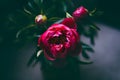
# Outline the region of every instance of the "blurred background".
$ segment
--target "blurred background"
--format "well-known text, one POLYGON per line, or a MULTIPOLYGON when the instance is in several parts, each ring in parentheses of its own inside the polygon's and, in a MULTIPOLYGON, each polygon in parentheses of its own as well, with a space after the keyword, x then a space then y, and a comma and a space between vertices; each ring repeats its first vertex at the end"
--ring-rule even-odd
MULTIPOLYGON (((120 62, 119 64, 120 56, 120 36, 119 38, 120 33, 119 28, 120 30, 120 1, 118 0, 80 0, 84 3, 85 2, 86 3, 85 5, 87 8, 92 9, 96 8, 99 10, 104 12, 102 16, 96 17, 93 19, 97 25, 101 28, 98 38, 96 38, 96 45, 94 46, 95 52, 94 56, 92 58, 96 61, 92 64, 88 65, 80 65, 80 72, 75 73, 73 76, 76 75, 80 74, 80 80, 120 80, 120 68, 119 70, 120 62)), ((40 69, 40 65, 38 64, 34 67, 26 67, 27 62, 32 54, 34 53, 36 45, 34 44, 37 44, 32 41, 25 42, 27 44, 24 44, 24 39, 22 43, 15 43, 16 36, 15 38, 15 36, 18 29, 13 29, 13 27, 7 25, 9 24, 8 19, 8 15, 9 15, 17 10, 19 10, 23 8, 23 6, 30 0, 0 0, 0 77, 1 79, 0 80, 42 80, 42 75, 43 75, 40 69)), ((73 77, 71 80, 72 80, 75 78, 73 77)), ((77 1, 79 0, 75 0, 77 1)))

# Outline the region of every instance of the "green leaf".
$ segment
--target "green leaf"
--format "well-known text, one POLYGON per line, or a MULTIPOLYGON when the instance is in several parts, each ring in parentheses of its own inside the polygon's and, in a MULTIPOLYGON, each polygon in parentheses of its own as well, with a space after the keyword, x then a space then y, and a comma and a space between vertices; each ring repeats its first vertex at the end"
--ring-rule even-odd
POLYGON ((29 25, 19 30, 16 34, 16 38, 19 38, 19 35, 24 31, 30 28, 36 27, 35 26, 35 24, 30 24, 32 25, 29 25))
POLYGON ((72 17, 68 12, 66 12, 66 16, 67 18, 72 17))
POLYGON ((96 30, 100 30, 100 28, 94 24, 91 20, 86 20, 87 24, 88 22, 89 27, 96 30))
POLYGON ((90 26, 89 24, 90 28, 91 28, 95 30, 99 30, 101 29, 94 24, 92 22, 90 26))
POLYGON ((93 46, 95 44, 95 40, 93 35, 90 36, 90 41, 93 46))
POLYGON ((36 52, 33 54, 32 55, 29 60, 27 64, 27 66, 29 66, 34 63, 34 62, 36 59, 36 52))
POLYGON ((90 58, 88 54, 87 54, 85 50, 83 50, 81 55, 80 56, 80 62, 82 63, 89 64, 94 62, 90 59, 90 58))
POLYGON ((94 52, 93 48, 87 44, 86 44, 82 42, 81 41, 82 49, 86 51, 86 50, 92 52, 94 52))
POLYGON ((85 64, 92 64, 94 62, 89 59, 82 59, 81 58, 80 63, 85 64))
POLYGON ((90 14, 88 15, 93 16, 96 11, 96 8, 88 13, 90 14))
POLYGON ((42 35, 36 35, 35 33, 34 37, 38 37, 38 38, 42 35))
POLYGON ((81 41, 80 44, 81 42, 82 48, 85 48, 88 47, 86 48, 91 47, 89 45, 81 41))
POLYGON ((62 22, 64 20, 62 19, 57 21, 54 23, 58 23, 58 24, 62 22))
POLYGON ((67 12, 67 6, 64 2, 62 3, 64 12, 67 12))
POLYGON ((38 58, 40 56, 43 51, 44 50, 39 50, 37 53, 36 57, 38 58))
POLYGON ((29 10, 28 11, 25 7, 24 10, 27 14, 32 15, 32 14, 29 10))
POLYGON ((28 2, 28 6, 32 9, 34 9, 34 8, 31 2, 28 2))
POLYGON ((50 21, 56 21, 62 19, 62 18, 57 17, 53 17, 47 20, 50 21))
POLYGON ((90 58, 84 49, 82 51, 82 56, 85 58, 89 59, 90 58))
POLYGON ((89 12, 89 15, 92 16, 99 16, 103 14, 103 11, 100 11, 95 8, 95 9, 89 12))
POLYGON ((72 57, 73 60, 78 63, 83 64, 89 64, 93 63, 93 61, 89 59, 82 58, 82 57, 79 59, 75 57, 72 57))

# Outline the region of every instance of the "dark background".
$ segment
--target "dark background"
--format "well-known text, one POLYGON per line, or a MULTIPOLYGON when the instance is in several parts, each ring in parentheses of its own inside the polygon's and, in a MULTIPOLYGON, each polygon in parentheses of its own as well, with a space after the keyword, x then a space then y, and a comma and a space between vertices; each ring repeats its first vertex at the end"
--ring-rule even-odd
MULTIPOLYGON (((96 55, 92 58, 95 59, 95 63, 94 63, 90 65, 81 65, 80 68, 80 72, 76 72, 73 76, 76 75, 78 75, 78 73, 81 75, 80 78, 82 80, 120 80, 120 68, 119 70, 120 65, 119 61, 120 51, 120 42, 119 44, 120 39, 119 34, 120 36, 119 28, 120 30, 120 1, 118 0, 88 0, 88 2, 90 2, 88 6, 96 7, 98 9, 104 12, 103 16, 97 17, 94 19, 97 20, 97 25, 99 25, 100 26, 102 30, 98 39, 96 39, 95 54, 96 55)), ((15 38, 15 31, 12 31, 8 29, 7 30, 8 26, 6 27, 7 18, 8 14, 18 9, 21 9, 22 6, 27 3, 28 0, 0 0, 0 76, 1 80, 41 80, 41 75, 42 75, 39 69, 40 69, 40 66, 38 65, 34 68, 27 68, 25 65, 34 51, 35 51, 35 47, 34 42, 27 42, 25 45, 20 43, 16 44, 15 45, 13 41, 15 38)))

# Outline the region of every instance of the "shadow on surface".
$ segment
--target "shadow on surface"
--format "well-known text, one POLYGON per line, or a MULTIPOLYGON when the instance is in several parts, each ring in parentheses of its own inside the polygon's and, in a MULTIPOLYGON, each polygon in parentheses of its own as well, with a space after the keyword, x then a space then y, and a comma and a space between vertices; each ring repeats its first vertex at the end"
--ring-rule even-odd
POLYGON ((39 62, 40 62, 40 66, 42 67, 40 67, 43 77, 44 80, 79 80, 80 78, 80 69, 79 65, 80 67, 79 63, 78 63, 74 61, 68 61, 66 65, 66 62, 61 62, 62 61, 57 62, 57 67, 55 62, 55 65, 51 65, 48 63, 46 61, 44 57, 44 55, 43 55, 38 59, 35 58, 35 55, 33 55, 30 59, 28 63, 28 67, 33 66, 33 67, 39 62), (33 63, 34 61, 35 59, 35 63, 33 63), (65 63, 65 65, 63 64, 65 63))
POLYGON ((79 71, 79 65, 76 63, 73 64, 75 65, 68 64, 67 66, 60 68, 56 68, 50 67, 43 62, 42 63, 42 67, 41 67, 43 75, 44 80, 79 80, 80 79, 79 75, 80 77, 80 71, 79 73, 80 69, 79 71))

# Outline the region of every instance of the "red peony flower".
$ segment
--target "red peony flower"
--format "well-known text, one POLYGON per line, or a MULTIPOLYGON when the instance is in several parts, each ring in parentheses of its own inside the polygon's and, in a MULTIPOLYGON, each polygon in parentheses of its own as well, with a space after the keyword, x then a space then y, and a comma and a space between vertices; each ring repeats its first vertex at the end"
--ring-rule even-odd
POLYGON ((53 61, 57 59, 64 59, 69 55, 75 55, 79 53, 80 49, 81 48, 77 49, 78 48, 78 44, 80 40, 79 34, 77 33, 75 29, 71 29, 68 27, 62 24, 54 24, 50 27, 49 27, 47 31, 43 33, 39 39, 38 40, 38 45, 44 50, 44 54, 47 59, 53 61))
POLYGON ((61 23, 69 27, 70 28, 76 29, 77 27, 77 25, 74 19, 75 18, 69 17, 71 18, 65 18, 61 23))
POLYGON ((88 15, 88 11, 85 7, 81 6, 75 10, 72 15, 75 19, 76 20, 81 19, 87 16, 88 15))
POLYGON ((35 17, 35 23, 39 25, 45 23, 47 19, 48 18, 44 15, 41 15, 41 14, 35 17))

